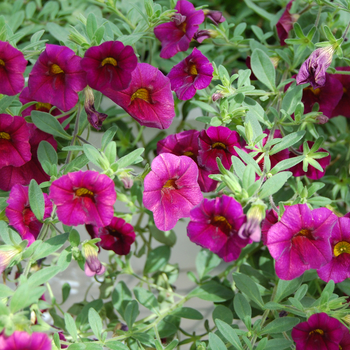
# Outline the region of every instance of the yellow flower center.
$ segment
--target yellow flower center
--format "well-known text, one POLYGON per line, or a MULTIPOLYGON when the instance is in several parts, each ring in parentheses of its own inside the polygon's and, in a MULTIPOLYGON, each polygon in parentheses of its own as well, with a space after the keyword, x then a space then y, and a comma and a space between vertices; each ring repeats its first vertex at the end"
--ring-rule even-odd
POLYGON ((189 67, 189 73, 192 75, 198 75, 197 68, 196 70, 196 65, 193 63, 191 63, 189 67))
POLYGON ((177 189, 177 186, 175 182, 177 180, 173 179, 169 179, 171 180, 166 180, 168 181, 164 184, 163 188, 177 189))
POLYGON ((1 59, 0 60, 0 66, 5 66, 5 62, 1 59))
POLYGON ((186 33, 186 28, 187 24, 188 23, 185 22, 181 23, 178 27, 182 32, 186 33))
POLYGON ((5 132, 0 132, 0 139, 11 140, 11 138, 9 134, 5 132))
POLYGON ((117 62, 114 58, 110 57, 105 58, 102 62, 101 65, 104 66, 107 64, 115 66, 117 66, 117 62))
POLYGON ((211 224, 216 227, 219 227, 221 231, 222 231, 227 235, 229 235, 232 228, 232 226, 227 220, 224 216, 214 216, 211 221, 211 224))
POLYGON ((315 96, 319 96, 321 92, 320 88, 313 89, 311 86, 308 87, 303 90, 308 90, 312 92, 315 96))
POLYGON ((45 111, 49 111, 52 107, 53 106, 49 103, 43 103, 39 102, 35 104, 35 108, 36 110, 45 111))
POLYGON ((64 72, 59 65, 55 64, 52 64, 50 68, 50 73, 57 75, 56 74, 64 73, 64 72))
POLYGON ((187 151, 183 153, 185 156, 192 157, 194 156, 193 152, 189 151, 187 151))
POLYGON ((75 194, 79 197, 88 197, 92 199, 94 198, 94 193, 86 188, 82 187, 83 188, 77 188, 79 189, 75 190, 75 194))
POLYGON ((350 243, 346 241, 339 241, 334 247, 334 254, 336 257, 344 253, 350 254, 350 243))
POLYGON ((311 331, 310 330, 309 335, 311 335, 317 333, 323 336, 324 335, 324 331, 321 329, 316 329, 311 331))
POLYGON ((216 142, 212 144, 212 149, 225 149, 227 148, 225 144, 220 142, 216 142))
POLYGON ((347 90, 344 86, 343 89, 343 93, 347 93, 347 90))
POLYGON ((144 88, 141 88, 136 91, 136 93, 135 91, 131 97, 131 101, 135 100, 137 98, 141 99, 149 103, 151 102, 150 94, 148 90, 144 88))

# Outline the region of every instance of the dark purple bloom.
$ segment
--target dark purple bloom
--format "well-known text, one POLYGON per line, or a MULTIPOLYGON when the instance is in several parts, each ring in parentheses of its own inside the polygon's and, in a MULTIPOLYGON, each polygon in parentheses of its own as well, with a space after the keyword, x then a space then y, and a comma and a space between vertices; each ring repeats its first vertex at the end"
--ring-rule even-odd
POLYGON ((0 93, 11 96, 18 94, 23 89, 25 81, 23 74, 26 68, 27 63, 22 52, 12 46, 7 42, 0 41, 0 93))
POLYGON ((96 243, 96 245, 106 250, 110 250, 114 251, 117 255, 125 255, 129 254, 131 245, 135 240, 136 235, 135 234, 133 226, 125 222, 125 220, 121 218, 114 217, 109 225, 105 227, 96 227, 92 225, 86 225, 86 229, 92 238, 99 238, 102 240, 96 243))
MULTIPOLYGON (((28 245, 32 244, 36 239, 38 235, 43 224, 40 222, 38 220, 33 213, 29 203, 28 188, 18 184, 15 184, 12 188, 9 197, 7 201, 8 205, 6 209, 6 215, 9 220, 9 224, 14 227, 21 236, 23 240, 28 240, 28 245)), ((50 217, 52 210, 52 204, 48 197, 48 195, 44 193, 45 205, 44 219, 50 217)))
POLYGON ((340 217, 337 221, 333 228, 331 233, 330 242, 332 249, 333 253, 332 260, 327 264, 317 270, 319 277, 323 280, 327 282, 332 280, 336 283, 339 283, 350 277, 350 219, 346 217, 340 217))
POLYGON ((89 122, 95 129, 100 130, 103 122, 108 116, 107 114, 101 113, 96 110, 94 104, 94 98, 93 91, 88 87, 86 88, 85 89, 85 96, 84 107, 87 114, 87 118, 89 122))
POLYGON ((128 45, 124 46, 122 42, 116 41, 107 41, 98 46, 90 47, 85 53, 84 57, 81 61, 81 65, 86 74, 87 84, 94 89, 103 92, 104 89, 109 88, 116 90, 124 90, 129 86, 131 79, 131 74, 137 65, 137 58, 132 47, 128 45))
POLYGON ((179 0, 174 9, 178 11, 172 18, 171 22, 161 24, 154 28, 154 34, 162 42, 162 47, 160 57, 167 59, 173 57, 177 52, 188 50, 191 41, 199 26, 204 20, 204 14, 202 10, 195 10, 194 6, 189 1, 183 0, 179 0))
POLYGON ((339 344, 343 336, 343 328, 341 323, 336 319, 327 315, 326 313, 319 313, 311 315, 308 321, 300 323, 293 328, 291 335, 296 344, 296 350, 340 350, 339 344))
POLYGON ((282 46, 286 45, 285 41, 288 37, 290 31, 293 29, 293 25, 297 20, 299 16, 298 14, 291 14, 290 11, 292 4, 294 0, 292 0, 288 2, 288 3, 285 10, 276 25, 277 33, 280 40, 280 43, 282 46))
POLYGON ((145 207, 153 212, 155 224, 158 229, 165 231, 172 229, 180 218, 189 217, 191 209, 203 199, 197 180, 198 176, 198 169, 196 164, 190 157, 184 156, 178 156, 168 153, 163 153, 156 157, 153 161, 151 166, 152 170, 144 179, 144 188, 143 203, 145 207))
POLYGON ((227 262, 235 260, 239 257, 242 248, 248 244, 249 239, 243 239, 239 237, 238 232, 241 227, 246 221, 246 217, 243 212, 242 206, 233 198, 225 195, 211 200, 204 198, 202 202, 191 210, 190 215, 190 221, 187 227, 187 235, 191 241, 203 247, 212 251, 227 262))
POLYGON ((81 57, 75 55, 74 51, 67 47, 50 44, 46 44, 45 52, 41 53, 30 74, 28 82, 29 92, 32 98, 36 101, 45 103, 49 103, 56 106, 63 111, 67 111, 74 107, 78 101, 78 92, 84 89, 86 85, 86 73, 82 69, 80 65, 81 57))
MULTIPOLYGON (((341 115, 345 117, 350 118, 350 75, 340 74, 332 74, 332 77, 336 79, 342 84, 343 92, 342 96, 340 100, 332 112, 331 117, 335 117, 339 115, 341 115)), ((336 70, 341 71, 350 71, 350 67, 336 67, 336 70)))
POLYGON ((52 345, 51 341, 48 336, 44 333, 35 333, 29 334, 25 332, 19 331, 15 331, 11 336, 7 337, 4 335, 0 335, 0 349, 3 350, 52 350, 52 345))
POLYGON ((339 349, 344 350, 350 350, 350 336, 349 329, 345 326, 342 324, 343 333, 343 337, 339 344, 339 349))
POLYGON ((245 63, 247 67, 247 68, 251 70, 250 80, 257 80, 257 78, 253 72, 251 66, 251 56, 247 56, 245 62, 245 63))
POLYGON ((13 166, 17 167, 21 166, 30 160, 32 155, 31 153, 29 141, 30 134, 29 129, 25 120, 18 116, 13 116, 6 114, 0 114, 0 169, 7 166, 13 166))
POLYGON ((167 76, 170 80, 171 84, 171 89, 175 92, 177 97, 182 100, 190 100, 196 93, 196 91, 208 87, 213 77, 213 67, 209 60, 196 48, 194 48, 192 53, 179 63, 173 67, 167 76))
POLYGON ((329 46, 316 49, 302 65, 297 75, 296 80, 298 85, 303 84, 310 83, 313 89, 319 88, 325 85, 326 81, 326 71, 332 62, 334 50, 333 46, 329 46))
POLYGON ((226 20, 221 11, 218 11, 205 9, 203 12, 206 18, 210 19, 217 27, 220 23, 222 23, 226 20))
POLYGON ((276 261, 275 267, 277 276, 282 279, 287 280, 291 280, 302 275, 307 269, 318 269, 330 262, 332 258, 332 250, 329 242, 331 231, 337 219, 337 218, 329 209, 323 208, 314 209, 312 212, 306 204, 298 204, 287 208, 282 216, 281 220, 271 227, 267 235, 267 246, 272 256, 276 261))
POLYGON ((220 158, 223 165, 226 169, 229 169, 232 163, 231 159, 232 155, 238 155, 234 149, 235 146, 241 148, 239 141, 239 136, 237 132, 233 131, 226 127, 222 126, 216 127, 212 126, 205 130, 201 130, 199 138, 199 148, 198 161, 199 165, 204 167, 209 170, 218 170, 218 166, 216 160, 218 156, 220 158))
POLYGON ((139 63, 136 68, 132 73, 132 80, 128 88, 122 91, 117 91, 110 89, 104 90, 104 94, 121 107, 142 125, 161 129, 165 129, 169 127, 175 115, 174 106, 174 101, 170 85, 170 80, 158 69, 146 63, 139 63))
POLYGON ((105 266, 102 265, 98 258, 98 248, 95 246, 89 243, 85 243, 82 250, 84 256, 86 260, 84 268, 85 272, 85 274, 89 277, 95 276, 96 274, 99 275, 103 274, 106 271, 105 266))
POLYGON ((56 180, 51 184, 49 197, 57 207, 57 215, 60 221, 65 225, 76 226, 82 224, 90 224, 101 227, 109 225, 114 215, 114 204, 116 200, 116 194, 113 181, 107 176, 91 170, 69 173, 56 180))

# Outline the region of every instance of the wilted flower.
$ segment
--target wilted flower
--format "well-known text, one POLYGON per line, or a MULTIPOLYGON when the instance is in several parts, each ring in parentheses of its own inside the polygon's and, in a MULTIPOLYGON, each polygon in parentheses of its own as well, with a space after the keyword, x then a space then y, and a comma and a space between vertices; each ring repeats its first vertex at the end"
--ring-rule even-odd
POLYGON ((154 28, 154 35, 162 42, 162 47, 160 57, 167 59, 172 57, 180 51, 184 51, 188 50, 191 41, 199 26, 204 20, 204 14, 202 10, 195 10, 193 4, 186 0, 179 0, 176 4, 175 8, 178 12, 172 18, 171 22, 161 24, 154 28))
POLYGON ((212 101, 214 102, 224 97, 224 94, 220 91, 216 91, 212 96, 212 101))
POLYGON ((26 68, 27 63, 22 52, 12 46, 7 42, 0 41, 0 93, 6 95, 13 96, 19 93, 23 89, 25 81, 23 75, 26 68))
POLYGON ((310 210, 307 204, 299 204, 288 207, 283 214, 281 220, 271 227, 267 234, 267 246, 272 257, 276 260, 275 267, 277 276, 282 279, 287 280, 291 280, 300 276, 308 269, 318 269, 328 263, 332 258, 332 250, 329 242, 331 231, 337 219, 336 215, 332 213, 329 209, 321 208, 310 210))
MULTIPOLYGON (((335 117, 339 115, 341 115, 345 117, 350 118, 350 75, 346 74, 332 74, 331 76, 336 79, 341 83, 343 91, 342 97, 332 112, 331 117, 335 117)), ((341 71, 350 71, 350 67, 336 67, 336 70, 341 71)))
POLYGON ((95 275, 100 275, 104 273, 106 269, 105 268, 101 263, 98 258, 98 248, 94 245, 88 242, 82 245, 82 251, 84 256, 86 260, 84 270, 85 270, 85 274, 89 277, 91 277, 95 275))
POLYGON ((266 206, 263 204, 254 204, 249 210, 247 214, 247 221, 241 227, 238 232, 239 237, 243 239, 249 239, 254 242, 259 242, 261 239, 261 222, 265 215, 265 210, 266 206))
POLYGON ((180 218, 189 217, 191 209, 203 199, 197 180, 198 176, 198 170, 197 166, 193 160, 186 156, 178 156, 168 153, 163 153, 156 157, 151 164, 152 171, 144 178, 144 188, 143 203, 145 207, 153 212, 155 224, 158 229, 165 231, 172 229, 180 218))
POLYGON ((107 176, 91 170, 69 173, 56 180, 51 184, 49 197, 57 207, 57 214, 58 218, 64 225, 75 226, 82 224, 90 224, 101 227, 109 225, 114 215, 114 210, 113 206, 116 200, 116 194, 113 181, 107 176))
POLYGON ((217 37, 219 33, 216 31, 209 29, 205 29, 203 30, 198 30, 194 35, 193 39, 200 43, 201 43, 206 39, 212 38, 216 38, 217 37))
POLYGON ((213 77, 213 67, 209 60, 196 48, 194 48, 192 53, 179 63, 173 67, 167 76, 170 80, 171 84, 171 89, 175 92, 177 97, 182 100, 190 100, 196 93, 196 91, 208 87, 213 77))
POLYGON ((291 14, 290 11, 291 8, 294 0, 292 0, 288 2, 288 3, 285 10, 276 25, 277 33, 280 40, 280 43, 282 46, 286 45, 285 41, 288 37, 289 33, 293 28, 293 24, 298 20, 299 16, 298 14, 291 14))
MULTIPOLYGON (((22 251, 18 246, 16 247, 8 245, 2 245, 0 249, 0 274, 6 269, 12 260, 14 258, 22 251)), ((2 349, 1 346, 0 349, 2 349)), ((0 343, 1 345, 1 341, 0 343)))
POLYGON ((235 260, 239 257, 242 248, 248 244, 249 239, 243 239, 237 234, 241 227, 246 221, 246 217, 243 212, 242 206, 236 200, 228 196, 224 195, 211 200, 204 198, 202 202, 191 210, 190 215, 190 221, 187 227, 187 235, 191 241, 203 247, 212 251, 227 262, 235 260))
POLYGON ((20 331, 16 331, 8 337, 4 335, 0 335, 0 349, 3 350, 52 350, 52 343, 47 334, 34 332, 35 333, 30 334, 20 331))
POLYGON ((56 106, 63 111, 67 111, 74 107, 78 101, 78 92, 84 89, 86 85, 86 73, 82 69, 80 65, 81 57, 75 55, 74 51, 67 47, 47 43, 45 51, 41 53, 30 74, 28 82, 29 92, 32 98, 38 102, 49 103, 56 106))
POLYGON ((87 74, 86 77, 88 85, 94 89, 103 92, 104 89, 109 88, 116 90, 124 90, 129 86, 131 79, 131 74, 137 65, 137 58, 132 47, 128 45, 126 47, 121 41, 107 41, 98 46, 92 46, 86 51, 84 57, 81 61, 81 66, 87 74))
POLYGON ((86 87, 84 91, 85 92, 85 96, 84 107, 87 114, 87 118, 89 122, 95 129, 100 130, 103 122, 108 116, 107 114, 101 113, 97 111, 96 110, 94 104, 94 95, 92 89, 88 87, 86 87))
POLYGON ((104 90, 104 94, 121 107, 142 125, 161 129, 165 129, 169 127, 175 115, 174 106, 174 101, 170 86, 170 81, 168 77, 164 76, 160 70, 146 63, 139 63, 136 68, 132 73, 132 80, 128 88, 122 91, 115 91, 111 89, 104 90))
POLYGON ((206 18, 210 19, 214 24, 218 26, 219 24, 224 22, 226 20, 221 11, 212 10, 206 9, 204 9, 203 12, 206 18))
POLYGON ((328 46, 316 49, 302 65, 297 75, 296 80, 298 85, 303 84, 310 83, 314 90, 325 85, 326 81, 326 71, 332 62, 334 50, 334 46, 328 46))
POLYGON ((296 344, 296 350, 318 350, 322 349, 335 350, 340 350, 339 344, 343 337, 343 328, 341 323, 336 319, 327 315, 326 313, 318 313, 313 315, 305 322, 300 323, 293 328, 291 335, 296 344))

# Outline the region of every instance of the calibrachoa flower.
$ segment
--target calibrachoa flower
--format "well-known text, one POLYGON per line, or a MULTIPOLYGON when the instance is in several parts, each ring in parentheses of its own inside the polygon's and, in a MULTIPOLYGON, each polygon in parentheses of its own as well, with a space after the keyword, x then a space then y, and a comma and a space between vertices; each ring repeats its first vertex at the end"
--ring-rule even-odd
POLYGON ((171 84, 171 89, 175 92, 177 97, 182 100, 190 100, 196 93, 196 91, 208 87, 213 77, 213 67, 209 60, 196 48, 194 48, 192 53, 179 63, 172 68, 167 76, 170 80, 171 84))
POLYGON ((50 44, 46 44, 46 48, 44 52, 40 54, 39 58, 33 67, 28 80, 29 93, 34 100, 44 103, 49 103, 56 106, 63 111, 67 111, 74 107, 78 101, 78 92, 84 89, 86 85, 86 73, 82 69, 80 65, 81 57, 75 55, 74 51, 67 47, 50 44))
POLYGON ((283 214, 281 220, 271 227, 267 234, 267 246, 271 255, 276 261, 275 267, 277 276, 284 280, 291 280, 302 275, 307 269, 318 269, 330 262, 332 258, 332 250, 329 242, 331 231, 337 219, 336 215, 326 208, 320 208, 312 210, 305 204, 299 204, 288 207, 283 214))
POLYGON ((6 114, 0 114, 0 168, 7 166, 13 166, 17 167, 21 166, 31 159, 32 154, 31 153, 29 141, 30 133, 26 121, 22 118, 18 116, 13 116, 6 114))
POLYGON ((327 264, 317 270, 319 277, 323 280, 327 282, 332 280, 336 283, 339 283, 350 277, 350 218, 344 217, 340 217, 337 221, 333 228, 331 233, 330 242, 332 249, 333 253, 332 260, 327 264))
POLYGON ((298 14, 291 14, 290 11, 291 8, 294 0, 292 0, 288 2, 288 3, 285 10, 276 25, 277 33, 280 40, 280 44, 282 45, 286 45, 285 40, 288 38, 289 32, 293 29, 293 25, 297 20, 299 16, 298 14))
POLYGON ((201 130, 199 138, 199 146, 198 163, 202 166, 209 170, 218 170, 218 166, 216 160, 217 156, 220 158, 223 165, 226 169, 229 169, 232 163, 231 158, 232 155, 238 155, 234 149, 235 146, 241 148, 239 141, 239 136, 237 132, 233 131, 226 127, 222 126, 216 127, 212 126, 205 130, 201 130))
POLYGON ((271 209, 270 209, 266 211, 266 215, 264 220, 262 221, 261 226, 262 241, 265 246, 267 242, 267 234, 269 230, 272 226, 278 222, 278 214, 275 210, 271 209))
POLYGON ((297 75, 296 80, 298 85, 303 84, 310 83, 313 89, 319 88, 325 85, 326 81, 326 71, 332 62, 334 50, 333 46, 329 46, 316 49, 302 65, 297 75))
POLYGON ((86 229, 92 238, 99 238, 102 240, 96 243, 96 245, 106 250, 110 250, 114 251, 117 255, 127 255, 130 251, 131 244, 134 242, 136 237, 133 226, 125 222, 125 220, 121 218, 114 217, 109 225, 105 227, 96 227, 92 225, 86 225, 86 229))
POLYGON ((219 24, 224 22, 226 20, 222 13, 222 12, 214 10, 204 9, 203 12, 206 18, 210 19, 214 24, 218 26, 219 24))
POLYGON ((296 344, 296 350, 340 350, 339 344, 343 337, 343 328, 341 323, 335 318, 329 316, 325 313, 318 313, 313 315, 305 322, 300 323, 294 327, 291 333, 293 339, 296 344))
POLYGON ((88 87, 86 87, 84 91, 85 95, 84 108, 87 114, 87 118, 89 122, 95 129, 100 130, 103 122, 107 117, 109 115, 102 113, 98 112, 95 108, 94 103, 94 97, 92 89, 88 87))
POLYGON ((165 231, 172 229, 180 218, 190 217, 190 210, 202 200, 203 196, 197 181, 198 175, 198 170, 197 166, 193 160, 186 156, 178 156, 168 153, 163 153, 156 157, 151 164, 152 171, 144 178, 144 188, 143 203, 145 207, 153 212, 155 224, 158 229, 165 231))
POLYGON ((122 42, 116 41, 107 41, 98 46, 92 46, 86 51, 84 57, 81 61, 81 65, 83 69, 87 74, 87 84, 92 88, 99 91, 102 91, 106 88, 110 88, 116 90, 124 90, 129 86, 131 79, 131 74, 137 65, 137 58, 132 47, 128 45, 126 47, 122 42))
POLYGON ((162 42, 162 47, 160 57, 167 59, 173 57, 177 52, 188 50, 191 41, 199 26, 204 20, 204 14, 202 10, 195 10, 194 6, 189 1, 183 0, 179 0, 176 4, 175 8, 178 12, 172 18, 171 22, 161 24, 154 28, 154 35, 162 42))
POLYGON ((339 344, 339 349, 344 350, 350 350, 350 336, 349 329, 345 326, 342 323, 343 335, 343 336, 339 344))
POLYGON ((26 68, 27 63, 22 52, 12 46, 7 42, 0 41, 0 93, 3 94, 12 96, 18 94, 23 89, 25 81, 23 74, 26 68))
MULTIPOLYGON (((342 96, 340 100, 332 112, 332 113, 331 117, 335 117, 339 115, 341 115, 345 117, 350 118, 350 75, 340 74, 332 74, 332 77, 336 79, 342 84, 343 92, 342 96)), ((341 71, 350 71, 350 67, 336 67, 336 70, 341 71)))
MULTIPOLYGON (((24 240, 28 240, 28 245, 32 244, 36 239, 38 235, 43 224, 40 222, 38 220, 33 213, 29 203, 28 188, 18 184, 15 184, 12 188, 9 197, 7 201, 8 205, 6 209, 6 215, 9 220, 9 224, 14 227, 24 240)), ((48 197, 48 195, 44 193, 45 206, 44 219, 48 218, 51 214, 52 210, 52 204, 48 197)))
POLYGON ((91 170, 69 173, 56 180, 51 184, 49 197, 57 207, 57 215, 59 220, 65 225, 76 226, 82 224, 90 224, 101 227, 109 225, 113 217, 114 211, 113 206, 116 200, 116 194, 113 181, 107 176, 91 170))
POLYGON ((52 350, 52 343, 47 334, 34 332, 35 333, 30 334, 20 331, 15 331, 11 336, 7 337, 4 335, 0 335, 0 349, 3 350, 52 350))
POLYGON ((122 91, 117 91, 110 89, 104 90, 104 94, 121 107, 142 125, 161 129, 165 129, 169 127, 175 115, 173 97, 170 86, 170 81, 168 77, 164 76, 160 70, 146 63, 139 63, 136 68, 132 73, 132 80, 128 88, 122 91))
POLYGON ((204 198, 202 202, 191 210, 190 215, 190 221, 187 227, 187 235, 191 241, 203 247, 212 251, 227 262, 235 260, 239 257, 242 248, 248 244, 249 239, 243 239, 239 237, 238 232, 241 227, 246 221, 246 217, 243 212, 242 206, 236 200, 228 196, 224 195, 211 200, 204 198))
POLYGON ((89 243, 85 243, 82 247, 82 251, 84 256, 86 260, 84 268, 85 272, 85 274, 89 277, 95 276, 96 274, 99 275, 103 274, 106 271, 105 266, 102 265, 98 258, 98 249, 96 246, 89 243))

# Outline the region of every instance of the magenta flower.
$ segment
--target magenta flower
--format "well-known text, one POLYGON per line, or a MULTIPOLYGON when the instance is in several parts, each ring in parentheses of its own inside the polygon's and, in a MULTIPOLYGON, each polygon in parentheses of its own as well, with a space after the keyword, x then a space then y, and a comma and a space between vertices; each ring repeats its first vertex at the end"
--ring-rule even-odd
POLYGON ((151 165, 152 171, 144 178, 144 188, 143 203, 145 207, 153 212, 155 224, 158 229, 165 231, 172 229, 180 218, 189 217, 191 209, 203 199, 197 180, 198 176, 198 169, 194 161, 190 158, 186 156, 178 156, 168 153, 162 153, 153 160, 151 165))
POLYGON ((293 28, 293 25, 297 20, 299 16, 298 14, 291 14, 290 11, 291 8, 294 0, 292 0, 288 2, 288 3, 285 10, 276 25, 277 33, 280 40, 280 44, 283 46, 286 45, 285 41, 288 37, 289 33, 293 28))
POLYGON ((29 92, 32 98, 36 101, 44 103, 49 103, 56 106, 63 111, 67 111, 74 107, 78 101, 78 92, 84 89, 86 85, 86 73, 82 69, 80 65, 81 57, 75 55, 74 51, 67 47, 50 44, 46 44, 46 50, 41 53, 30 74, 28 82, 29 92))
POLYGON ((21 166, 31 159, 32 154, 31 153, 29 141, 30 133, 26 121, 22 118, 18 116, 13 116, 6 114, 0 114, 0 168, 7 166, 13 166, 17 167, 21 166))
POLYGON ((0 41, 0 93, 6 95, 13 96, 19 93, 23 89, 25 81, 23 75, 26 68, 27 62, 24 58, 22 52, 12 46, 7 42, 0 41))
POLYGON ((113 206, 116 200, 116 194, 113 181, 107 176, 91 170, 69 173, 56 180, 51 184, 49 197, 57 207, 57 214, 58 218, 64 225, 75 226, 82 224, 90 224, 101 227, 109 225, 114 215, 114 210, 113 206))
MULTIPOLYGON (((325 170, 321 171, 309 164, 308 167, 307 172, 304 172, 303 167, 303 163, 300 163, 289 169, 293 174, 293 176, 298 177, 306 175, 309 178, 315 180, 322 178, 325 174, 327 166, 329 166, 331 160, 331 156, 329 154, 328 156, 318 159, 317 158, 317 162, 321 165, 321 167, 325 170)), ((311 149, 314 143, 315 142, 307 141, 309 148, 311 149)), ((298 151, 302 153, 303 153, 303 144, 299 147, 298 151)), ((328 153, 325 149, 321 148, 316 151, 319 152, 326 152, 328 153)), ((296 156, 292 152, 290 155, 291 158, 296 156)))
POLYGON ((86 229, 92 238, 99 238, 102 240, 96 243, 96 245, 106 250, 110 250, 114 251, 117 255, 125 255, 129 254, 132 242, 133 244, 136 237, 133 226, 125 222, 125 220, 121 218, 114 217, 109 225, 105 227, 98 227, 91 225, 86 225, 86 229))
POLYGON ((96 274, 99 275, 105 274, 104 273, 106 269, 105 266, 102 265, 98 258, 98 248, 94 245, 89 243, 85 243, 84 245, 83 243, 82 251, 84 256, 86 260, 84 268, 85 274, 89 277, 95 276, 96 274))
POLYGON ((297 85, 303 84, 310 83, 313 89, 319 88, 325 85, 326 81, 326 71, 332 62, 334 50, 333 46, 329 46, 316 49, 310 56, 302 65, 297 75, 296 79, 297 85))
POLYGON ((7 337, 4 335, 0 335, 0 349, 5 350, 52 350, 52 345, 51 341, 48 336, 44 333, 35 333, 29 334, 25 332, 19 331, 15 331, 11 336, 7 337))
POLYGON ((103 92, 104 89, 109 88, 116 90, 124 90, 129 86, 131 79, 131 74, 137 66, 137 58, 132 47, 128 45, 126 47, 122 42, 116 41, 107 41, 98 46, 90 47, 85 53, 84 57, 81 61, 81 66, 86 73, 87 83, 93 89, 103 92))
POLYGON ((340 350, 339 344, 343 336, 343 328, 341 323, 336 319, 327 315, 326 313, 318 313, 312 315, 306 322, 302 322, 295 326, 291 332, 292 338, 296 344, 296 350, 340 350))
POLYGON ((172 57, 180 51, 188 51, 190 43, 199 26, 204 20, 204 14, 202 10, 195 10, 194 6, 189 1, 183 0, 179 0, 176 4, 175 8, 178 12, 172 18, 171 22, 161 24, 154 28, 154 35, 162 42, 162 47, 160 57, 167 59, 172 57))
POLYGON ((85 111, 87 114, 87 118, 89 122, 95 129, 100 130, 103 122, 108 116, 107 114, 98 112, 95 108, 94 103, 94 96, 93 92, 91 88, 87 87, 84 91, 85 91, 85 96, 84 107, 85 111))
POLYGON ((210 30, 203 29, 205 30, 199 30, 194 34, 193 39, 197 41, 198 43, 202 43, 205 39, 213 38, 217 37, 219 33, 216 31, 209 29, 210 30))
POLYGON ((350 350, 350 336, 349 329, 345 326, 342 323, 343 335, 342 339, 339 344, 339 349, 346 350, 350 350))
MULTIPOLYGON (((335 117, 339 115, 341 115, 345 117, 350 118, 350 77, 349 75, 339 74, 332 74, 331 76, 336 79, 342 84, 343 92, 342 96, 340 100, 332 112, 331 117, 335 117)), ((336 70, 343 71, 350 71, 350 67, 336 67, 336 70)))
MULTIPOLYGON (((6 215, 9 220, 9 224, 14 227, 21 236, 23 240, 28 240, 28 246, 33 243, 36 239, 38 235, 43 224, 37 220, 30 206, 29 201, 28 192, 28 188, 18 184, 16 184, 12 187, 9 198, 7 201, 8 205, 6 209, 6 215)), ((48 195, 44 193, 45 205, 44 219, 50 217, 52 210, 52 204, 48 197, 48 195)))
POLYGON ((271 255, 276 261, 275 267, 277 276, 282 279, 287 280, 291 280, 302 275, 307 269, 318 269, 330 262, 332 258, 332 250, 329 242, 331 231, 337 219, 337 218, 329 209, 323 208, 314 209, 312 212, 306 204, 298 204, 287 208, 282 216, 281 220, 271 227, 267 234, 267 246, 271 255))
POLYGON ((267 234, 269 230, 272 226, 278 222, 278 214, 275 210, 271 209, 270 209, 266 211, 266 215, 264 220, 262 221, 261 226, 262 241, 265 246, 267 242, 267 234))
POLYGON ((191 241, 203 247, 212 251, 227 262, 235 260, 239 257, 242 248, 248 244, 249 239, 243 239, 238 236, 238 232, 241 227, 246 221, 246 217, 243 212, 242 206, 236 200, 228 196, 224 195, 211 200, 204 198, 202 202, 191 210, 190 215, 190 221, 187 227, 187 235, 191 241))
POLYGON ((211 10, 206 9, 202 11, 204 12, 205 18, 206 18, 210 19, 217 27, 220 23, 222 23, 226 20, 221 11, 211 10))
POLYGON ((331 233, 330 242, 332 249, 333 253, 332 260, 327 264, 317 270, 319 277, 323 280, 327 282, 332 280, 336 283, 339 283, 350 277, 350 219, 346 217, 340 217, 337 221, 333 228, 331 233))
POLYGON ((232 163, 231 160, 232 155, 238 155, 234 149, 235 146, 241 148, 239 141, 239 136, 237 132, 233 131, 226 127, 222 126, 216 127, 212 126, 205 130, 201 130, 199 137, 199 148, 198 161, 199 165, 204 167, 209 170, 218 170, 218 166, 216 160, 217 156, 220 158, 223 165, 226 169, 229 169, 232 163))
POLYGON ((179 63, 173 67, 167 76, 170 80, 171 84, 171 89, 175 92, 177 97, 182 100, 190 100, 196 93, 196 91, 208 87, 213 77, 213 67, 209 60, 196 48, 194 48, 192 53, 179 63))
POLYGON ((128 88, 122 91, 115 91, 111 89, 104 90, 104 94, 121 107, 142 125, 161 129, 165 129, 169 127, 175 115, 173 97, 170 86, 170 80, 158 69, 146 63, 139 63, 136 68, 132 73, 132 80, 128 88))

